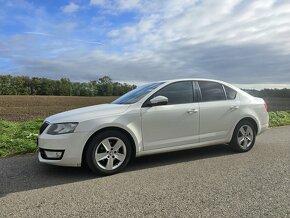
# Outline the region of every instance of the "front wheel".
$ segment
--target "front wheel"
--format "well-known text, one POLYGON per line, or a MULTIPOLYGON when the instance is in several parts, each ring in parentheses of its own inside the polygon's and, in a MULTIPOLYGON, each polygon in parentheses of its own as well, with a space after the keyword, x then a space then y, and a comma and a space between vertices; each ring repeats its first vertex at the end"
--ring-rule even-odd
POLYGON ((240 152, 246 152, 250 150, 254 146, 256 137, 256 132, 254 127, 252 123, 248 121, 241 121, 236 127, 233 134, 230 144, 235 151, 240 152))
POLYGON ((111 175, 120 172, 128 163, 130 159, 131 155, 131 149, 130 142, 126 135, 118 131, 107 131, 99 134, 91 141, 88 148, 86 152, 86 160, 89 167, 92 171, 98 174, 105 175, 111 175))

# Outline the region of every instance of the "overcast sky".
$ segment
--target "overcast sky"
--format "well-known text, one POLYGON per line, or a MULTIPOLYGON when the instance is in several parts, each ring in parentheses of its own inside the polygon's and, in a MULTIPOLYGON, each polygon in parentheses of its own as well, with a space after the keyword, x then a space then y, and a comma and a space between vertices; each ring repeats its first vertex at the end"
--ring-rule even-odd
POLYGON ((126 81, 140 83, 149 81, 189 77, 197 77, 218 79, 248 87, 256 86, 281 87, 289 86, 290 82, 290 0, 225 0, 221 1, 213 0, 118 0, 80 0, 68 1, 52 0, 48 1, 0 0, 0 74, 26 75, 58 79, 62 77, 67 77, 74 81, 82 81, 95 80, 102 76, 107 75, 117 81, 126 81))

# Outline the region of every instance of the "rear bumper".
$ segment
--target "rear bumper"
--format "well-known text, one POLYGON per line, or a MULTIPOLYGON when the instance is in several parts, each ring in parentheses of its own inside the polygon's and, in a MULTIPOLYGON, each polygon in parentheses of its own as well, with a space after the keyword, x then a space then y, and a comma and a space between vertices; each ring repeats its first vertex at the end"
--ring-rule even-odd
POLYGON ((261 125, 260 130, 258 133, 258 135, 261 134, 266 131, 269 127, 268 122, 267 124, 261 125))

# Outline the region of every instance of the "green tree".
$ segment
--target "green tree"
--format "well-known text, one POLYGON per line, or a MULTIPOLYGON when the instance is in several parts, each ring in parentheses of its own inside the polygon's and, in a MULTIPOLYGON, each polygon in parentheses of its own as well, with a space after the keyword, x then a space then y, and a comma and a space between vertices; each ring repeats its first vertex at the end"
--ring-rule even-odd
POLYGON ((14 77, 10 75, 0 75, 0 94, 3 95, 56 95, 71 96, 69 95, 82 96, 119 96, 135 88, 136 86, 124 83, 113 82, 109 76, 105 76, 96 80, 81 83, 79 82, 72 82, 66 78, 62 78, 59 80, 50 80, 52 79, 34 77, 30 78, 26 76, 16 76, 14 77))
POLYGON ((110 77, 106 76, 105 76, 99 79, 99 94, 102 96, 112 96, 113 94, 113 86, 112 79, 110 77))
POLYGON ((0 77, 0 84, 1 92, 0 90, 1 95, 11 95, 13 94, 13 90, 11 88, 11 78, 13 78, 9 75, 4 75, 0 77))
POLYGON ((68 96, 72 95, 72 84, 70 80, 66 78, 61 78, 60 81, 59 89, 60 93, 60 95, 64 96, 68 96))

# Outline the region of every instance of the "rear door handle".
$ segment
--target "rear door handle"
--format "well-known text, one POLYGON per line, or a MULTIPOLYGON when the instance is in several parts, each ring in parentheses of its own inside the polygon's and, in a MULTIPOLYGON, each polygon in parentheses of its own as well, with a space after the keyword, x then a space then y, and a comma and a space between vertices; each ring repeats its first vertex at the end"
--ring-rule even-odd
POLYGON ((189 114, 197 113, 199 110, 197 109, 190 109, 186 112, 189 114))
POLYGON ((235 105, 230 107, 231 110, 235 110, 239 109, 239 106, 235 105))

